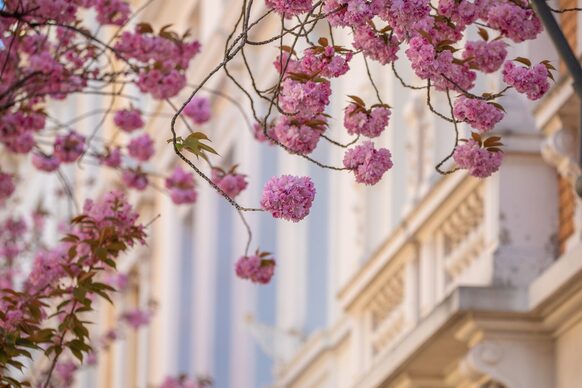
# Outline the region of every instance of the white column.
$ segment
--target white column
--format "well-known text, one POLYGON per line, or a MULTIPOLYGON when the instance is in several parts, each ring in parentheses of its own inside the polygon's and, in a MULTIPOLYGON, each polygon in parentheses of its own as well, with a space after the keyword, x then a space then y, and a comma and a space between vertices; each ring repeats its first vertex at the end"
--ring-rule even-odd
POLYGON ((213 371, 215 322, 214 324, 216 296, 213 290, 215 290, 217 255, 217 247, 219 243, 218 216, 217 203, 221 200, 212 189, 205 183, 200 182, 198 204, 205 204, 196 207, 195 216, 195 232, 198 236, 197 243, 194 249, 195 255, 194 272, 194 296, 195 300, 194 323, 194 336, 195 346, 194 350, 195 370, 197 374, 210 375, 213 371))
MULTIPOLYGON (((282 220, 273 221, 277 226, 277 249, 276 253, 277 265, 277 326, 284 330, 302 330, 305 323, 307 278, 307 239, 309 216, 298 223, 282 220)), ((280 164, 280 174, 289 174, 299 176, 305 176, 307 170, 305 165, 300 162, 298 157, 281 152, 279 156, 280 164)), ((286 354, 292 354, 295 349, 295 341, 291 338, 283 345, 286 354)), ((321 206, 324 199, 320 198, 316 194, 314 206, 321 206)))
POLYGON ((150 365, 150 383, 159 384, 166 375, 176 373, 177 342, 180 339, 170 333, 177 333, 177 310, 178 306, 176 302, 180 287, 179 280, 179 246, 180 226, 179 217, 176 213, 176 208, 169 199, 164 197, 159 201, 161 217, 154 225, 154 229, 151 233, 154 240, 153 247, 152 296, 160 304, 152 322, 152 341, 150 365))

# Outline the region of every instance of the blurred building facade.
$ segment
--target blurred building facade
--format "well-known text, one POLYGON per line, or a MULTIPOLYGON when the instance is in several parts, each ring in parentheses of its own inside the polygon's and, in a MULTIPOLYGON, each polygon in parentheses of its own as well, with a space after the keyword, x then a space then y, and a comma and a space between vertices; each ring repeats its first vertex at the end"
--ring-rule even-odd
MULTIPOLYGON (((298 225, 274 220, 267 214, 249 215, 256 245, 275 254, 277 261, 276 277, 269 286, 255 286, 234 276, 234 261, 243 253, 247 235, 234 209, 199 180, 199 199, 194 207, 175 207, 167 197, 153 190, 135 197, 145 220, 162 215, 151 227, 149 245, 136 251, 119 266, 132 276, 131 292, 117 298, 118 310, 107 308, 99 318, 99 327, 107 328, 119 310, 146 306, 151 298, 159 304, 151 325, 123 338, 100 356, 99 368, 82 372, 78 386, 99 388, 146 387, 160 383, 166 375, 209 375, 217 388, 286 387, 396 387, 400 388, 479 387, 576 388, 582 386, 580 351, 582 347, 582 206, 571 185, 578 173, 576 149, 579 106, 564 70, 548 95, 535 105, 512 93, 502 101, 508 116, 497 128, 505 143, 505 161, 501 171, 485 181, 472 178, 461 172, 443 178, 434 171, 434 165, 449 153, 455 139, 451 127, 427 110, 425 93, 403 88, 387 69, 372 65, 372 72, 384 98, 393 108, 389 128, 376 143, 391 149, 395 166, 375 188, 356 185, 351 175, 327 171, 254 140, 244 117, 232 102, 212 94, 214 118, 204 129, 221 155, 225 167, 238 162, 240 171, 249 175, 250 184, 239 202, 256 207, 265 180, 283 173, 312 176, 318 189, 311 215, 298 225)), ((171 22, 176 30, 190 28, 203 44, 203 53, 190 69, 194 84, 222 60, 224 41, 240 12, 238 2, 225 0, 169 1, 153 2, 140 18, 160 27, 171 22)), ((346 142, 342 122, 345 95, 354 94, 372 102, 375 97, 360 57, 355 59, 349 75, 332 83, 335 96, 329 112, 334 118, 328 136, 346 142)), ((165 140, 170 137, 167 116, 150 120, 148 130, 159 142, 164 154, 155 167, 169 172, 177 160, 165 140)), ((276 80, 272 65, 277 49, 258 48, 247 54, 262 86, 269 86, 276 80)), ((559 62, 546 36, 518 47, 509 55, 559 62)), ((249 116, 244 97, 221 71, 207 86, 235 98, 249 116)), ((580 52, 582 31, 578 14, 564 14, 560 19, 572 45, 580 52)), ((340 165, 344 151, 321 143, 314 158, 340 165)), ((275 17, 258 26, 257 36, 269 36, 280 27, 275 17)), ((495 76, 479 80, 481 89, 500 90, 501 80, 495 76)), ((403 59, 397 66, 402 76, 413 83, 418 81, 403 59)), ((235 78, 244 79, 244 67, 237 61, 228 67, 235 78)), ((447 111, 446 99, 434 96, 436 109, 447 111)), ((348 46, 351 38, 348 32, 335 38, 348 46)), ((142 109, 162 112, 168 108, 150 104, 142 109)), ((573 6, 576 2, 562 1, 562 6, 573 6)))

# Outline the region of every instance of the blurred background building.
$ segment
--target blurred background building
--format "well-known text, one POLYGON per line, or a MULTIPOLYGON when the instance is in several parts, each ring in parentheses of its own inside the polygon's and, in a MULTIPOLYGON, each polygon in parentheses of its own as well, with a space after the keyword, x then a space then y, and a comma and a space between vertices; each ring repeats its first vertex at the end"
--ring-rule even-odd
MULTIPOLYGON (((249 175, 250 184, 239 202, 256 207, 265 180, 281 173, 312 176, 318 191, 311 215, 299 224, 273 220, 268 214, 249 215, 256 243, 277 257, 276 277, 269 286, 256 286, 235 277, 234 262, 243 252, 247 235, 234 209, 199 180, 199 199, 194 207, 175 207, 168 197, 154 190, 135 196, 145 220, 162 215, 150 228, 151 242, 119 265, 121 270, 131 274, 131 292, 119 297, 117 310, 107 306, 99 318, 99 327, 106 329, 120 310, 146 306, 151 298, 159 304, 151 325, 125 337, 100 356, 99 368, 83 371, 78 386, 101 388, 148 387, 178 373, 211 376, 217 388, 287 387, 310 388, 333 387, 477 387, 578 388, 582 386, 582 207, 571 186, 578 173, 576 149, 579 106, 563 66, 550 93, 535 105, 512 93, 502 100, 508 115, 497 128, 505 144, 505 161, 499 173, 483 181, 460 172, 443 178, 433 168, 449 152, 454 142, 453 128, 427 110, 425 92, 405 89, 387 68, 371 65, 383 97, 393 108, 389 128, 377 142, 391 149, 395 166, 375 188, 356 185, 351 174, 330 172, 254 140, 242 113, 228 100, 212 94, 214 120, 203 128, 221 155, 223 165, 240 164, 239 171, 249 175)), ((164 1, 153 2, 139 18, 160 27, 171 23, 178 32, 190 28, 203 44, 203 52, 190 69, 194 84, 223 59, 224 42, 239 15, 240 2, 224 0, 164 1)), ((342 124, 345 95, 356 94, 371 102, 375 97, 360 57, 355 58, 349 75, 333 82, 334 96, 329 112, 334 118, 327 135, 342 142, 347 140, 342 124)), ((170 137, 168 117, 163 115, 148 122, 148 129, 162 147, 155 159, 158 170, 169 171, 178 161, 164 141, 170 137)), ((270 87, 276 79, 272 64, 278 50, 271 47, 249 50, 248 57, 261 85, 270 87)), ((533 43, 519 45, 510 55, 559 62, 549 40, 544 35, 533 43)), ((577 12, 558 16, 572 46, 581 52, 582 30, 577 12)), ((207 86, 235 98, 250 116, 243 96, 221 71, 207 86)), ((344 151, 322 143, 314 155, 318 160, 340 165, 344 151)), ((273 36, 280 28, 275 17, 259 25, 256 36, 273 36)), ((480 79, 482 90, 501 90, 499 76, 480 79)), ((419 83, 404 59, 396 65, 404 79, 419 83)), ((228 67, 234 76, 244 81, 244 67, 236 61, 228 67)), ((67 109, 94 107, 99 100, 88 98, 67 109)), ((142 110, 164 113, 167 107, 143 103, 142 110)), ((434 96, 436 109, 448 111, 444 96, 434 96)), ((348 46, 352 36, 346 31, 335 38, 348 46)), ((87 168, 83 180, 103 172, 87 168)), ((576 7, 577 1, 560 1, 559 7, 576 7)), ((313 36, 327 33, 324 27, 313 36)))

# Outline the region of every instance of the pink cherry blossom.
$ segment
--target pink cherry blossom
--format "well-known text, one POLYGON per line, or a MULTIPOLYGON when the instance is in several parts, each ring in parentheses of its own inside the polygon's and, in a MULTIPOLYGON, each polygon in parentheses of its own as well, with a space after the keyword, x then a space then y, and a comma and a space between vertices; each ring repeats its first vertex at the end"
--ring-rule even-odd
POLYGON ((549 89, 548 72, 547 68, 542 64, 538 64, 530 68, 517 65, 512 61, 508 61, 504 63, 503 74, 503 79, 508 85, 512 86, 520 93, 525 93, 530 100, 536 100, 542 97, 549 89))
POLYGON ((328 45, 322 49, 321 46, 313 48, 309 48, 304 51, 304 56, 299 60, 300 72, 307 74, 318 74, 324 77, 334 78, 346 74, 349 70, 349 63, 353 56, 352 51, 344 52, 346 51, 337 50, 332 46, 328 45))
POLYGON ((122 175, 122 180, 128 187, 136 189, 140 191, 144 190, 148 185, 148 179, 146 175, 139 169, 129 169, 123 170, 122 175))
POLYGON ((147 133, 142 135, 132 138, 127 147, 128 152, 131 157, 137 160, 144 162, 148 160, 153 156, 155 152, 153 139, 147 133))
POLYGON ((372 138, 379 136, 384 130, 388 124, 391 112, 386 106, 377 106, 368 111, 364 108, 352 102, 345 110, 344 119, 344 125, 350 135, 359 134, 372 138))
POLYGON ((384 173, 392 167, 391 155, 390 151, 384 148, 376 150, 372 141, 365 141, 360 145, 348 150, 345 154, 343 161, 344 167, 351 170, 355 173, 356 182, 368 185, 373 185, 380 181, 384 173))
POLYGON ((122 26, 128 21, 131 10, 129 5, 126 1, 118 0, 95 0, 95 8, 97 12, 97 22, 104 25, 112 24, 110 25, 122 26))
POLYGON ((296 222, 300 221, 308 215, 314 199, 316 191, 312 180, 308 177, 299 177, 288 175, 283 175, 279 177, 272 177, 265 185, 260 203, 262 208, 271 213, 274 218, 280 218, 296 222))
POLYGON ((312 0, 265 0, 268 7, 272 8, 274 11, 287 18, 308 12, 312 9, 312 0))
POLYGON ((185 376, 175 377, 167 376, 159 388, 203 388, 198 383, 190 379, 185 376))
POLYGON ((197 192, 195 188, 195 182, 192 174, 177 166, 173 171, 170 177, 166 178, 165 183, 166 188, 170 191, 171 200, 176 204, 183 204, 194 203, 197 198, 197 192))
POLYGON ((113 168, 116 168, 120 166, 122 161, 121 151, 121 147, 116 147, 112 149, 107 148, 105 152, 105 154, 101 155, 101 163, 106 166, 113 168))
POLYGON ((329 98, 331 94, 331 89, 329 81, 325 80, 321 80, 321 82, 309 81, 303 82, 289 78, 286 78, 281 85, 281 92, 279 102, 282 109, 289 114, 293 114, 300 113, 305 116, 311 116, 319 114, 323 112, 329 103, 329 98))
POLYGON ((210 120, 211 114, 211 107, 210 102, 207 98, 195 96, 186 106, 182 112, 191 119, 197 124, 201 124, 205 123, 210 120))
POLYGON ((476 76, 475 72, 471 71, 467 64, 458 64, 453 61, 453 53, 449 50, 444 50, 439 53, 426 37, 418 36, 411 39, 406 53, 416 74, 422 79, 430 79, 437 90, 456 89, 468 90, 473 87, 476 76))
POLYGON ((260 142, 266 142, 269 144, 275 144, 274 141, 277 140, 276 135, 274 129, 274 125, 272 122, 268 124, 268 128, 267 130, 268 138, 264 132, 264 128, 262 123, 256 122, 253 126, 253 134, 256 140, 260 142))
POLYGON ((79 367, 72 361, 68 360, 69 361, 61 361, 56 364, 54 371, 56 376, 60 382, 59 386, 65 388, 73 386, 75 373, 79 367))
POLYGON ((136 309, 134 310, 128 311, 124 313, 121 318, 130 326, 134 329, 138 329, 143 326, 145 326, 149 324, 151 320, 151 312, 144 310, 136 309))
POLYGON ((328 14, 327 19, 332 26, 351 27, 363 25, 379 13, 384 4, 384 0, 325 0, 324 3, 323 11, 328 14))
POLYGON ((439 0, 438 5, 438 10, 440 14, 452 20, 462 26, 468 25, 478 20, 479 14, 482 10, 484 3, 483 1, 465 0, 439 0))
POLYGON ((364 25, 356 28, 354 34, 354 40, 353 45, 355 49, 362 51, 365 56, 384 65, 393 62, 397 59, 397 53, 399 49, 399 42, 396 36, 387 34, 380 34, 376 32, 368 25, 364 25))
POLYGON ((234 198, 247 187, 248 183, 246 180, 246 175, 240 174, 235 173, 234 171, 226 172, 224 170, 217 168, 213 168, 211 176, 212 182, 214 183, 231 198, 234 198))
POLYGON ((501 40, 490 41, 492 42, 478 41, 468 41, 465 46, 465 49, 463 53, 463 59, 470 59, 470 63, 475 65, 481 71, 485 73, 491 73, 497 71, 501 66, 507 55, 506 43, 501 40))
POLYGON ((386 1, 386 6, 380 11, 379 16, 389 24, 394 30, 397 37, 402 39, 410 37, 417 29, 415 28, 415 24, 428 16, 430 11, 429 2, 426 0, 393 0, 391 1, 386 1))
POLYGON ((497 123, 503 119, 504 115, 502 110, 489 102, 478 99, 469 98, 461 95, 455 102, 454 109, 454 114, 456 118, 467 123, 472 127, 482 132, 490 131, 497 123))
POLYGON ((515 42, 520 42, 533 39, 543 30, 542 25, 535 13, 530 7, 526 8, 508 1, 506 2, 500 2, 489 9, 487 17, 487 21, 489 26, 500 31, 515 42))
POLYGON ((30 292, 39 292, 66 275, 61 262, 64 261, 66 257, 66 252, 61 246, 52 250, 41 250, 37 252, 34 260, 32 269, 27 278, 25 288, 30 292))
POLYGON ((121 129, 126 132, 132 132, 138 129, 143 128, 144 122, 141 116, 141 112, 139 110, 132 108, 117 111, 114 116, 114 121, 115 125, 121 129))
POLYGON ((70 163, 76 161, 83 153, 85 149, 85 137, 80 134, 76 132, 71 130, 67 135, 58 135, 54 144, 54 156, 62 163, 70 163))
POLYGON ((319 116, 317 120, 305 119, 301 117, 297 117, 281 116, 275 126, 273 131, 277 141, 286 147, 291 151, 298 154, 309 154, 315 149, 320 138, 325 129, 325 117, 319 116))
POLYGON ((243 279, 248 279, 255 283, 264 284, 268 284, 273 276, 274 274, 276 263, 272 258, 263 258, 257 255, 250 256, 246 256, 240 257, 235 266, 237 276, 243 279))
POLYGON ((46 155, 39 152, 32 153, 32 163, 38 170, 46 172, 52 172, 57 170, 60 165, 60 161, 53 155, 46 155))
POLYGON ((503 158, 503 152, 493 152, 481 147, 475 140, 469 139, 468 141, 460 143, 455 149, 453 157, 458 166, 462 169, 468 170, 471 175, 476 177, 483 178, 488 177, 500 168, 503 158))
POLYGON ((12 175, 4 173, 0 171, 0 203, 1 203, 6 199, 12 195, 15 190, 15 186, 12 175))

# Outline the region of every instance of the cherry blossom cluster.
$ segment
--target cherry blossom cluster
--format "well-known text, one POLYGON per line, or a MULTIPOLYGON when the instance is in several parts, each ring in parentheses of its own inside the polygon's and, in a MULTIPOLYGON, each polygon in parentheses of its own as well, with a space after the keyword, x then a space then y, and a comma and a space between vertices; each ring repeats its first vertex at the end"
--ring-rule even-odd
POLYGON ((392 168, 393 164, 391 160, 391 155, 390 151, 384 148, 376 149, 371 141, 366 141, 359 145, 346 151, 343 161, 344 166, 353 172, 358 183, 362 183, 368 185, 373 185, 379 182, 385 172, 392 168))
POLYGON ((250 279, 253 283, 264 284, 268 284, 273 276, 274 274, 276 262, 267 252, 261 253, 258 252, 254 255, 241 257, 236 261, 235 269, 237 276, 243 279, 250 279))
POLYGON ((198 196, 193 175, 180 167, 176 167, 168 178, 166 178, 165 183, 166 188, 170 191, 171 200, 176 204, 190 204, 195 202, 198 196))
POLYGON ((391 112, 388 106, 381 104, 373 106, 369 109, 366 108, 362 101, 358 98, 358 99, 348 105, 348 106, 345 110, 344 121, 344 125, 348 133, 352 135, 356 134, 365 136, 370 138, 374 138, 380 136, 388 124, 391 112))
POLYGON ((236 173, 236 166, 227 171, 217 167, 212 168, 211 175, 212 182, 215 184, 225 193, 231 198, 234 198, 247 187, 248 183, 246 179, 246 175, 236 173))
POLYGON ((503 80, 509 85, 514 87, 518 92, 526 94, 529 99, 536 100, 542 97, 549 90, 548 71, 548 65, 541 63, 530 68, 525 66, 517 65, 512 61, 506 61, 503 70, 503 80))
POLYGON ((491 130, 497 123, 503 119, 504 113, 499 105, 485 101, 481 99, 471 98, 465 96, 461 96, 455 101, 454 110, 454 114, 457 120, 466 122, 473 128, 477 129, 481 132, 486 132, 491 130))
POLYGON ((140 110, 133 108, 128 108, 116 111, 114 117, 114 121, 115 125, 124 131, 129 133, 144 127, 144 122, 140 110))
POLYGON ((280 218, 291 221, 297 222, 306 217, 309 213, 315 196, 316 190, 311 178, 307 177, 299 177, 288 175, 283 175, 279 177, 273 177, 265 184, 260 202, 263 209, 271 213, 274 218, 280 218))
POLYGON ((210 102, 207 98, 203 97, 195 96, 187 105, 184 110, 183 113, 190 118, 193 122, 197 124, 201 124, 205 123, 210 120, 211 116, 211 107, 210 102))
POLYGON ((179 37, 176 33, 163 29, 156 35, 150 25, 144 24, 139 24, 134 32, 126 31, 122 33, 115 46, 115 50, 120 58, 130 62, 139 69, 135 82, 142 92, 149 93, 156 99, 164 99, 176 96, 186 85, 185 71, 188 67, 189 63, 200 51, 200 43, 196 41, 186 41, 187 36, 179 37))
POLYGON ((502 144, 498 143, 499 138, 490 138, 494 141, 485 141, 483 144, 478 136, 474 136, 474 138, 461 142, 455 149, 453 156, 454 160, 460 168, 468 171, 470 175, 480 178, 486 178, 498 170, 501 165, 503 158, 503 153, 498 147, 502 144))

